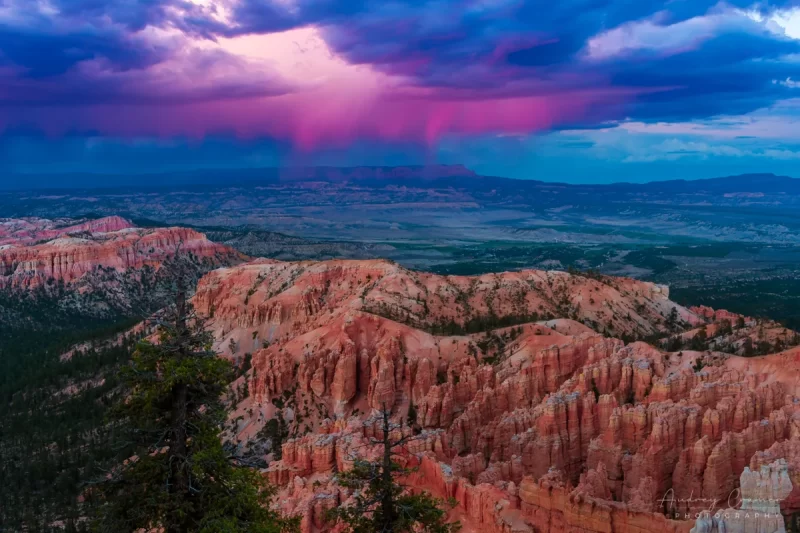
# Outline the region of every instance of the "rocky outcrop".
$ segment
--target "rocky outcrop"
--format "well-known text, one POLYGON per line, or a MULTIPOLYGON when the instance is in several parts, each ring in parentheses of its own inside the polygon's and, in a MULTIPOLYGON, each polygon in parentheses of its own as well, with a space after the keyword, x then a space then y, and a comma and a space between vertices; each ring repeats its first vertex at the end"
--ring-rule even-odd
POLYGON ((53 281, 74 283, 96 269, 109 269, 119 271, 142 268, 147 266, 157 268, 167 259, 179 253, 190 254, 199 259, 231 259, 239 255, 228 248, 211 242, 202 234, 188 228, 167 228, 145 229, 135 228, 130 222, 118 217, 109 217, 60 228, 52 227, 51 221, 4 221, 6 244, 0 247, 0 287, 21 288, 35 287, 53 281))
MULTIPOLYGON (((201 281, 195 303, 197 308, 214 317, 220 336, 239 329, 258 329, 260 338, 269 340, 324 324, 334 314, 356 309, 426 331, 465 331, 490 329, 502 323, 531 323, 541 319, 572 317, 599 330, 614 332, 619 335, 648 335, 664 330, 666 319, 674 307, 689 323, 698 324, 703 321, 692 312, 669 300, 663 287, 651 283, 619 278, 596 279, 555 271, 526 271, 470 277, 437 275, 410 271, 388 261, 337 261, 288 263, 262 259, 211 274, 201 281)), ((555 337, 560 335, 556 326, 548 332, 555 337)))
POLYGON ((526 477, 520 485, 519 496, 523 513, 528 519, 536 532, 557 533, 569 531, 581 532, 626 533, 641 533, 659 531, 670 533, 685 533, 691 528, 687 522, 670 520, 661 514, 633 510, 620 503, 596 498, 582 491, 580 486, 577 490, 570 490, 556 474, 543 477, 538 482, 526 477))
POLYGON ((753 320, 747 318, 742 315, 722 309, 715 309, 705 306, 693 306, 689 308, 695 314, 713 322, 718 322, 723 320, 727 320, 733 322, 737 321, 740 317, 748 321, 753 320))
POLYGON ((77 222, 69 220, 52 220, 36 218, 10 219, 0 219, 0 246, 15 245, 27 246, 32 244, 46 242, 64 236, 115 232, 136 227, 133 223, 119 216, 111 216, 98 219, 94 219, 77 222))
POLYGON ((800 430, 796 420, 792 420, 789 439, 776 443, 768 449, 754 454, 750 461, 750 469, 757 472, 763 467, 780 460, 785 461, 787 466, 787 470, 792 486, 792 490, 789 495, 780 501, 780 509, 787 522, 796 526, 797 517, 800 512, 800 430))
POLYGON ((752 470, 746 466, 740 477, 740 493, 730 497, 726 503, 739 503, 735 508, 720 509, 712 508, 708 511, 702 512, 691 532, 696 533, 781 533, 786 531, 783 517, 781 513, 780 504, 792 491, 793 487, 788 472, 786 460, 780 459, 770 464, 763 465, 757 470, 752 470))
POLYGON ((209 316, 221 350, 230 355, 231 346, 254 345, 250 398, 258 405, 280 404, 292 428, 280 461, 273 462, 266 473, 281 489, 289 510, 300 512, 312 532, 320 506, 344 501, 331 480, 336 472, 349 468, 356 456, 374 457, 375 411, 388 408, 399 433, 416 436, 403 447, 400 460, 416 469, 407 484, 457 501, 453 514, 469 531, 512 532, 689 532, 704 501, 722 501, 742 484, 743 474, 780 459, 796 462, 793 442, 800 439, 800 403, 793 397, 798 374, 720 352, 690 351, 667 352, 643 342, 626 342, 597 332, 676 334, 665 326, 674 307, 685 329, 729 317, 701 307, 692 312, 670 301, 664 287, 630 280, 585 278, 564 273, 532 271, 472 277, 447 277, 411 272, 386 261, 344 261, 289 263, 261 260, 206 275, 194 300, 198 309, 209 316), (300 485, 320 498, 298 495, 300 485))

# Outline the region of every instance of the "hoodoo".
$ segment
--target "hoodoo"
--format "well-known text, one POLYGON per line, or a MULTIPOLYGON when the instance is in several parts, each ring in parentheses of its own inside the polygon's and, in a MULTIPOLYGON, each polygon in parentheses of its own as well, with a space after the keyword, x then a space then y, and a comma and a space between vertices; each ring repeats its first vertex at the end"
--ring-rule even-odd
POLYGON ((731 353, 713 350, 714 332, 741 339, 752 333, 753 321, 734 331, 726 327, 740 316, 706 308, 688 309, 670 301, 663 286, 627 279, 541 271, 526 271, 470 277, 442 276, 410 271, 387 261, 284 262, 259 260, 207 274, 199 284, 194 305, 209 318, 221 351, 230 358, 252 357, 252 371, 243 379, 248 389, 229 429, 229 437, 247 447, 269 439, 272 451, 281 446, 281 460, 273 460, 265 474, 280 487, 284 510, 302 514, 304 532, 325 531, 324 510, 349 498, 332 477, 357 455, 376 453, 368 443, 376 430, 375 413, 386 405, 412 438, 404 452, 405 462, 418 468, 407 483, 458 502, 453 513, 469 531, 516 532, 689 532, 705 500, 725 501, 759 465, 787 458, 786 480, 799 476, 790 444, 800 437, 800 404, 792 394, 796 372, 776 375, 731 353), (711 349, 667 351, 658 340, 704 328, 711 332, 711 349), (261 428, 278 413, 289 423, 289 435, 277 435, 261 428))

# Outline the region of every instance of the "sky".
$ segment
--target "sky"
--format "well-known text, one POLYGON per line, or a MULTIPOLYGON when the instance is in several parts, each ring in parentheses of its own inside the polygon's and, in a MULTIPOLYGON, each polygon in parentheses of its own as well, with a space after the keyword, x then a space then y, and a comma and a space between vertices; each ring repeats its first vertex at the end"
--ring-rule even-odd
POLYGON ((800 0, 663 0, 401 0, 0 0, 0 175, 85 172, 109 174, 216 168, 311 165, 345 166, 462 163, 482 174, 570 182, 643 181, 678 178, 691 179, 754 172, 772 172, 800 177, 800 0))

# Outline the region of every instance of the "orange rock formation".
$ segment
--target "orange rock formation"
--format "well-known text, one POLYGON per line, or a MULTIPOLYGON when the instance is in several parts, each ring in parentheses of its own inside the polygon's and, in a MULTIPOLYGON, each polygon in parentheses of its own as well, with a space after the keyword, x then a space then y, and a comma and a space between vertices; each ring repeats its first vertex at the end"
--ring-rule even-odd
POLYGON ((586 277, 559 272, 527 271, 471 277, 443 276, 412 272, 386 261, 344 261, 287 263, 261 260, 210 273, 201 280, 194 303, 209 317, 221 351, 231 357, 253 354, 247 407, 236 412, 250 421, 236 426, 230 437, 246 443, 278 408, 290 423, 293 437, 282 444, 282 460, 272 462, 265 475, 282 488, 283 508, 302 514, 305 532, 328 531, 323 510, 347 501, 348 495, 333 483, 333 474, 349 466, 354 456, 377 453, 368 443, 375 430, 374 411, 389 407, 403 431, 420 433, 404 448, 404 460, 419 467, 407 481, 410 487, 458 500, 452 516, 462 521, 467 531, 512 532, 688 532, 707 501, 725 502, 750 471, 784 458, 789 464, 787 476, 797 480, 800 404, 794 395, 798 365, 775 375, 769 363, 718 352, 666 352, 631 338, 673 334, 667 320, 674 307, 685 330, 732 315, 703 309, 689 310, 669 300, 666 287, 627 279, 586 277))
POLYGON ((210 241, 202 234, 188 228, 170 228, 140 229, 121 217, 109 217, 73 225, 60 227, 53 221, 38 219, 6 220, 0 222, 0 288, 8 287, 17 288, 34 287, 53 280, 71 283, 82 278, 86 274, 98 268, 114 269, 119 271, 147 266, 158 267, 164 260, 179 252, 190 253, 199 258, 232 257, 238 255, 233 250, 210 241))

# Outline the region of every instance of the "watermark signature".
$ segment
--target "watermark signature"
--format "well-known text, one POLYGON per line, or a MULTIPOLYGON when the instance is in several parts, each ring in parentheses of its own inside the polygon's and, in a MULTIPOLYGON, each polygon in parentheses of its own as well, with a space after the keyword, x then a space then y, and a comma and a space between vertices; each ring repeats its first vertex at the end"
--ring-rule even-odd
POLYGON ((687 498, 677 498, 671 487, 658 502, 668 515, 678 518, 690 519, 703 517, 707 518, 711 517, 728 519, 733 518, 768 518, 780 516, 779 507, 780 499, 747 499, 747 509, 738 508, 743 504, 740 488, 733 489, 726 500, 711 498, 694 497, 693 491, 687 498), (693 512, 680 512, 679 509, 691 509, 693 512), (725 503, 727 508, 721 508, 725 503), (768 512, 772 510, 777 512, 768 512))

